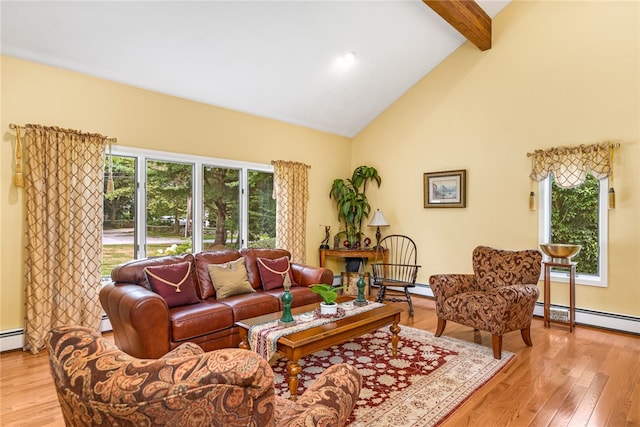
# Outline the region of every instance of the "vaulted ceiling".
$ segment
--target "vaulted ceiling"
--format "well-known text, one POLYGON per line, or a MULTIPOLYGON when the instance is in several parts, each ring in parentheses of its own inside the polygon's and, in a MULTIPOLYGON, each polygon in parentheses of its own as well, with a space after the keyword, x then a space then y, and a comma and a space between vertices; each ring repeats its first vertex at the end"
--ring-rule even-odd
POLYGON ((2 54, 50 65, 133 86, 350 137, 355 135, 432 69, 467 40, 483 51, 491 47, 491 19, 510 1, 480 0, 476 2, 463 0, 313 1, 24 1, 2 0, 0 8, 2 54))

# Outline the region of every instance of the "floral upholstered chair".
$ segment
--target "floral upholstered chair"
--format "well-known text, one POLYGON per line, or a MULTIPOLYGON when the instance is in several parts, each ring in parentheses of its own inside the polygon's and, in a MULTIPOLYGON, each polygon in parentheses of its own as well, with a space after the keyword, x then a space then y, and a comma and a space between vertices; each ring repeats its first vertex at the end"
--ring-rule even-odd
POLYGON ((66 426, 308 426, 343 426, 350 415, 360 393, 361 375, 351 365, 339 364, 326 369, 296 402, 275 396, 273 371, 265 360, 253 352, 239 349, 227 349, 205 352, 195 344, 185 343, 158 359, 137 359, 125 353, 90 329, 70 326, 52 329, 47 342, 51 369, 66 426))
POLYGON ((537 284, 540 278, 542 254, 537 250, 506 251, 483 246, 479 246, 474 249, 472 257, 474 274, 441 274, 431 276, 429 282, 435 298, 438 323, 435 335, 441 336, 448 320, 491 333, 494 358, 501 359, 502 337, 507 332, 519 330, 526 345, 531 346, 530 328, 534 307, 539 295, 537 284))

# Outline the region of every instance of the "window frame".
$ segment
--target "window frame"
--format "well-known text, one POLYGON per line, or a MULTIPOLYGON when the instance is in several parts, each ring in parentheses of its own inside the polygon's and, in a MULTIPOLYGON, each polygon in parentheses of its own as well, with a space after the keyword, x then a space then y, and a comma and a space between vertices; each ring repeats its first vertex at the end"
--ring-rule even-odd
MULTIPOLYGON (((148 160, 187 163, 193 165, 192 180, 193 216, 192 243, 193 253, 202 251, 202 239, 197 237, 202 235, 204 214, 202 205, 203 191, 203 166, 239 169, 240 173, 239 197, 240 203, 240 218, 241 248, 247 247, 248 237, 248 174, 249 170, 271 173, 275 172, 272 164, 265 164, 178 153, 116 145, 111 147, 111 155, 135 158, 135 177, 136 181, 135 206, 134 260, 147 258, 146 249, 146 219, 147 215, 146 190, 146 165, 148 160)), ((109 153, 107 148, 106 154, 108 162, 109 153)))
MULTIPOLYGON (((598 240, 599 246, 599 263, 597 276, 582 274, 576 271, 576 284, 599 287, 608 287, 608 187, 608 177, 599 179, 599 198, 598 202, 599 210, 598 240)), ((551 233, 551 196, 552 188, 550 175, 539 183, 539 244, 549 243, 549 237, 551 233)), ((551 281, 563 283, 569 283, 569 271, 556 271, 551 269, 551 281)), ((545 261, 549 257, 545 257, 545 261)))

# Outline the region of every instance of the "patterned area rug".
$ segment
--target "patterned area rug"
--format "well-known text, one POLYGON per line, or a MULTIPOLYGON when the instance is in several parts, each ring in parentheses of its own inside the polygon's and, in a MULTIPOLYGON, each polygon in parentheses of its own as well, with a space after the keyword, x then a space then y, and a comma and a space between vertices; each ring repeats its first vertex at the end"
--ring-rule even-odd
MULTIPOLYGON (((392 358, 389 327, 382 329, 349 342, 311 355, 298 361, 302 368, 300 376, 299 395, 303 393, 316 376, 332 364, 347 363, 355 365, 363 376, 363 387, 355 409, 349 421, 349 426, 436 426, 442 422, 476 391, 495 375, 514 357, 514 353, 504 352, 501 360, 494 359, 491 348, 446 337, 437 338, 430 332, 402 326, 397 360, 392 358)), ((276 393, 284 397, 289 397, 288 386, 287 359, 276 357, 271 363, 275 373, 276 393)))

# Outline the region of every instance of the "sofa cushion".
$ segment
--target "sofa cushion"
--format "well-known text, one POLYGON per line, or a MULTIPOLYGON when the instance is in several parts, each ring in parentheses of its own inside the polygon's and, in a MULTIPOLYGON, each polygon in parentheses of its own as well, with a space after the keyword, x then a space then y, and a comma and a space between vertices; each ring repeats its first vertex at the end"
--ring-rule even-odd
POLYGON ((198 304, 177 307, 170 309, 169 317, 171 333, 171 337, 173 341, 184 341, 226 329, 231 328, 234 324, 232 310, 227 306, 216 302, 204 301, 198 304))
POLYGON ((244 257, 239 259, 225 263, 219 264, 209 264, 208 269, 213 285, 216 291, 216 297, 218 300, 226 298, 230 296, 255 292, 248 280, 244 257))
POLYGON ((262 291, 255 292, 257 293, 232 296, 218 301, 220 303, 228 306, 233 311, 233 322, 271 313, 278 312, 280 309, 280 302, 277 298, 262 291))
POLYGON ((221 264, 241 258, 239 251, 235 250, 217 250, 213 251, 202 252, 195 254, 195 268, 200 290, 200 295, 203 300, 215 296, 215 290, 208 269, 208 264, 221 264))
MULTIPOLYGON (((291 307, 297 307, 310 304, 317 303, 321 301, 321 297, 317 294, 311 291, 309 287, 303 286, 299 286, 291 288, 290 293, 292 294, 293 298, 291 305, 291 307)), ((265 291, 265 293, 273 296, 280 301, 285 289, 279 288, 273 290, 265 291)), ((282 310, 282 307, 279 309, 282 310)))
POLYGON ((263 290, 270 290, 279 288, 283 288, 286 283, 289 286, 297 286, 293 277, 289 260, 286 256, 274 259, 258 257, 257 260, 257 264, 263 290))
POLYGON ((169 307, 173 307, 198 303, 200 300, 197 295, 192 273, 192 263, 188 261, 167 265, 149 266, 144 268, 144 272, 151 289, 163 297, 169 307))

